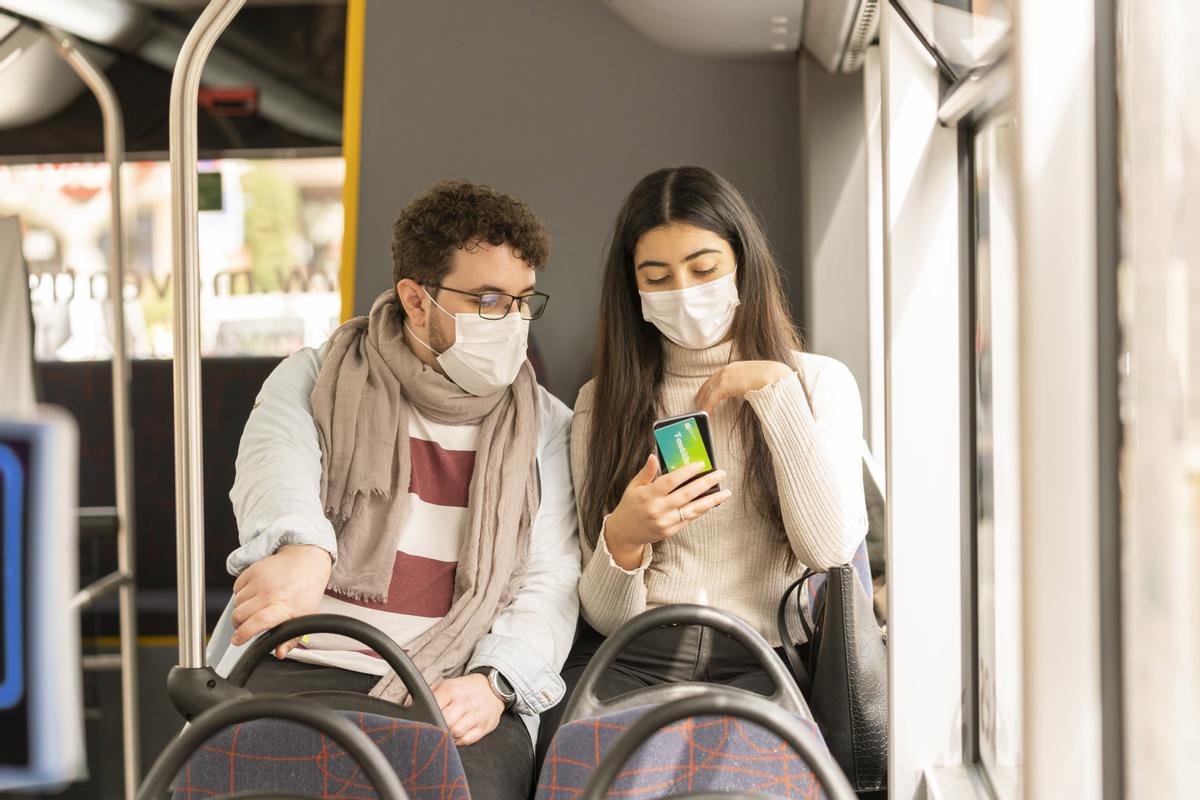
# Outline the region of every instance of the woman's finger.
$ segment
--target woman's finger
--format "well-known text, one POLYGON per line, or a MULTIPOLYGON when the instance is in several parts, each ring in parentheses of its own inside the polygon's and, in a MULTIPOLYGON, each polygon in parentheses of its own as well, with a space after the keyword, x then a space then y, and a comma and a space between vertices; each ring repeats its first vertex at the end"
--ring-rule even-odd
POLYGON ((648 457, 646 462, 632 480, 630 485, 639 486, 650 485, 654 481, 658 471, 658 461, 655 454, 651 453, 648 457))
POLYGON ((694 461, 677 470, 666 473, 655 480, 653 486, 663 496, 668 495, 688 480, 702 472, 706 466, 701 462, 694 461))
POLYGON ((725 478, 726 474, 724 470, 717 469, 681 487, 666 498, 669 503, 677 508, 684 506, 699 497, 705 492, 718 484, 725 478))
POLYGON ((711 397, 714 391, 721 381, 722 370, 719 370, 707 379, 697 392, 695 399, 696 406, 701 410, 710 411, 710 406, 712 402, 711 397))
POLYGON ((733 494, 728 490, 721 491, 698 499, 681 508, 683 518, 688 522, 694 521, 712 509, 729 499, 733 494))
POLYGON ((722 384, 714 388, 707 393, 704 404, 700 407, 711 415, 717 405, 735 395, 726 384, 722 384))

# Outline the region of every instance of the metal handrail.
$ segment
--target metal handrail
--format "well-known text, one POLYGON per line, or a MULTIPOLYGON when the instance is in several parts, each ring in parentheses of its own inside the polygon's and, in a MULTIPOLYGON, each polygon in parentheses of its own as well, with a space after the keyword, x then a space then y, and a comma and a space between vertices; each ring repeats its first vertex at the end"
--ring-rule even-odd
POLYGON ((117 570, 106 575, 80 590, 71 601, 71 608, 81 610, 89 606, 109 593, 124 587, 132 583, 135 577, 130 574, 117 570))
POLYGON ((95 66, 70 35, 49 25, 42 27, 61 56, 94 94, 101 110, 106 160, 110 167, 111 243, 109 254, 109 300, 112 306, 111 365, 112 378, 115 496, 117 527, 116 543, 118 568, 116 572, 83 591, 76 604, 88 602, 111 587, 119 587, 119 619, 122 707, 122 726, 125 798, 133 800, 140 780, 140 749, 138 699, 135 557, 134 494, 129 361, 127 352, 124 307, 125 268, 128 252, 124 228, 122 180, 121 169, 125 160, 125 136, 120 105, 115 91, 101 70, 95 66))
POLYGON ((170 98, 169 137, 172 209, 172 261, 174 321, 174 431, 176 483, 179 667, 194 670, 206 666, 205 649, 203 473, 200 379, 200 348, 197 168, 198 146, 198 95, 203 67, 218 37, 241 9, 245 0, 211 0, 186 38, 174 69, 170 98))

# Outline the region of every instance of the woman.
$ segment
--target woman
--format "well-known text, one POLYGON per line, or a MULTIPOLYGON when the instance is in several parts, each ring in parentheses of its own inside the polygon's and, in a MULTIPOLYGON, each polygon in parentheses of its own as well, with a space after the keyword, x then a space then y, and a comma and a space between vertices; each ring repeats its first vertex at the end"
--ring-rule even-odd
MULTIPOLYGON (((774 615, 782 591, 808 567, 823 569, 848 562, 868 531, 861 471, 861 404, 855 381, 846 367, 833 359, 804 353, 786 306, 779 271, 759 221, 734 186, 707 169, 681 166, 647 175, 633 190, 617 218, 603 279, 594 376, 577 397, 571 439, 571 460, 579 514, 583 569, 579 589, 584 625, 563 671, 569 694, 601 639, 647 608, 674 603, 702 603, 733 612, 778 646, 774 615), (679 487, 696 470, 660 474, 651 434, 654 420, 698 410, 709 412, 717 471, 679 487), (720 492, 702 494, 719 483, 720 492)), ((640 638, 603 677, 596 693, 603 699, 644 686, 679 680, 710 680, 769 694, 771 683, 741 647, 707 630, 673 627, 640 638)), ((562 703, 543 718, 543 749, 557 727, 562 703)))

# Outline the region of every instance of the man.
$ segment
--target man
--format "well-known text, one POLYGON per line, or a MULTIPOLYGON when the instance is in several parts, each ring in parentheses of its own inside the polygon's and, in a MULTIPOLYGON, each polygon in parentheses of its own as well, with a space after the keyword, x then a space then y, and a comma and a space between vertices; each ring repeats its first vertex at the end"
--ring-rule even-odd
MULTIPOLYGON (((283 362, 266 381, 243 432, 232 498, 242 545, 229 556, 228 569, 235 575, 232 649, 221 662, 223 674, 248 640, 292 617, 319 612, 355 616, 380 628, 407 650, 430 683, 462 757, 473 798, 525 798, 530 793, 537 714, 559 702, 564 690, 558 674, 574 636, 580 566, 568 458, 569 409, 537 385, 525 356, 529 321, 540 316, 549 298, 535 291, 535 271, 544 266, 550 245, 542 225, 523 203, 484 186, 443 180, 402 209, 393 231, 393 286, 375 301, 369 316, 345 323, 320 349, 300 351, 283 362)), ((255 669, 248 686, 277 691, 352 690, 402 702, 406 692, 384 662, 361 644, 330 635, 316 635, 282 646, 255 669)))

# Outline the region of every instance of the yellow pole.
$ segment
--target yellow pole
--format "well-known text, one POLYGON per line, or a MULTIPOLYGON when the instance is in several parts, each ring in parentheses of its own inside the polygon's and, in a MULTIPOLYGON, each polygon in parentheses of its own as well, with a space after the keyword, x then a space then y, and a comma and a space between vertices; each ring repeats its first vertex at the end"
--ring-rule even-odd
POLYGON ((358 200, 360 175, 362 102, 366 0, 348 0, 345 53, 343 111, 343 153, 345 168, 343 190, 344 230, 339 279, 341 302, 341 318, 343 322, 353 316, 356 270, 358 200))

